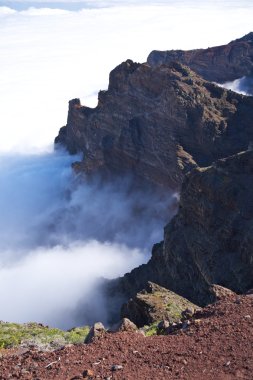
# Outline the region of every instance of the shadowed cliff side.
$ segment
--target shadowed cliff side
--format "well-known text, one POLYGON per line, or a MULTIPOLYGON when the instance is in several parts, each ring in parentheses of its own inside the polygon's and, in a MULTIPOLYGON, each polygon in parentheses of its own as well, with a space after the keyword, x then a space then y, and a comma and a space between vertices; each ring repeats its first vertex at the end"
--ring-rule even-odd
POLYGON ((79 99, 70 100, 67 125, 61 129, 55 143, 66 146, 70 153, 83 152, 83 160, 73 165, 75 170, 87 173, 103 173, 123 175, 128 172, 140 179, 167 188, 180 188, 185 173, 197 166, 207 166, 216 160, 247 149, 249 141, 253 140, 253 98, 240 95, 224 89, 204 80, 188 68, 177 63, 171 63, 167 66, 151 66, 147 64, 138 64, 128 60, 117 67, 111 72, 108 90, 99 92, 97 108, 92 109, 81 105, 79 99))
POLYGON ((234 80, 241 77, 253 75, 253 31, 243 37, 231 42, 226 45, 219 46, 206 49, 198 49, 186 51, 179 50, 161 51, 152 51, 148 57, 147 62, 152 66, 167 65, 173 61, 177 61, 188 66, 197 73, 207 80, 222 83, 234 80))
POLYGON ((215 284, 221 285, 239 293, 245 292, 253 286, 253 200, 252 196, 253 180, 253 151, 251 150, 218 161, 208 168, 196 168, 187 176, 183 184, 178 214, 172 220, 165 228, 164 235, 164 241, 154 246, 151 259, 147 264, 135 269, 121 278, 113 281, 109 284, 110 294, 116 297, 117 293, 121 293, 127 298, 144 288, 147 281, 152 281, 173 291, 200 305, 204 305, 214 300, 210 285, 215 284))

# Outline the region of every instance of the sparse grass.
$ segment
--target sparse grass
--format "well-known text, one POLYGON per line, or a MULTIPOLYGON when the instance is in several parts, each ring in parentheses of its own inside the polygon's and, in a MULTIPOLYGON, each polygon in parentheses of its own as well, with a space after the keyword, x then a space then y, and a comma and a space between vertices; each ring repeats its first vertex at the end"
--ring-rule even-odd
POLYGON ((68 344, 73 344, 82 343, 87 335, 89 331, 89 326, 75 328, 69 331, 65 331, 55 328, 51 328, 34 323, 20 324, 4 322, 0 322, 0 348, 9 348, 18 346, 22 344, 26 346, 33 345, 41 348, 50 349, 56 348, 68 344))
POLYGON ((154 323, 148 326, 144 326, 144 331, 146 337, 150 336, 157 335, 158 329, 158 323, 154 323))
POLYGON ((181 318, 182 308, 178 307, 176 303, 172 302, 171 302, 166 305, 166 309, 169 313, 173 321, 179 321, 181 318))

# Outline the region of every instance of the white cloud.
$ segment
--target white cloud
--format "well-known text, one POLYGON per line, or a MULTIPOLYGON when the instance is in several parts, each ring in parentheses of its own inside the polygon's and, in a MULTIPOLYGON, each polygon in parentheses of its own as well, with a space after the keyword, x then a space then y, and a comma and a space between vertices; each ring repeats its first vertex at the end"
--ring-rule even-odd
POLYGON ((70 162, 79 157, 71 157, 65 153, 57 153, 40 155, 16 155, 0 156, 0 304, 5 305, 0 311, 0 320, 22 322, 35 320, 52 325, 70 328, 77 323, 88 323, 97 318, 107 320, 102 295, 97 294, 96 285, 99 277, 113 278, 118 276, 146 261, 150 256, 152 244, 162 239, 163 227, 170 217, 170 202, 173 202, 173 195, 166 194, 166 201, 147 189, 129 194, 131 182, 127 178, 101 186, 99 181, 79 184, 70 167, 70 162), (92 311, 86 315, 78 312, 80 302, 92 304, 92 311), (101 301, 93 303, 99 296, 101 301))
MULTIPOLYGON (((62 328, 71 328, 80 323, 80 317, 74 312, 81 302, 91 303, 96 296, 95 289, 96 282, 99 277, 113 278, 122 274, 143 262, 143 253, 136 249, 129 249, 123 245, 113 244, 103 244, 95 241, 77 242, 66 247, 58 246, 50 249, 42 248, 33 251, 20 260, 7 265, 0 265, 0 303, 5 306, 1 308, 1 320, 20 322, 36 321, 62 328)), ((102 300, 97 304, 98 314, 92 313, 82 320, 82 324, 89 322, 94 318, 106 319, 106 312, 103 307, 102 300)))
POLYGON ((249 77, 243 77, 234 81, 225 83, 222 86, 228 89, 235 91, 244 95, 249 95, 253 96, 253 79, 249 77))
POLYGON ((66 123, 68 99, 80 96, 85 104, 96 104, 96 91, 107 88, 109 71, 122 61, 128 58, 138 61, 145 61, 147 56, 152 49, 189 48, 205 47, 227 42, 249 32, 252 26, 253 7, 244 8, 242 4, 238 9, 222 7, 223 2, 216 6, 211 2, 199 8, 199 2, 186 2, 184 7, 176 5, 121 7, 102 9, 86 9, 76 12, 47 9, 34 9, 12 13, 3 8, 0 26, 0 50, 1 54, 0 71, 0 97, 1 103, 0 124, 1 130, 0 151, 19 150, 25 152, 51 145, 60 127, 66 123))

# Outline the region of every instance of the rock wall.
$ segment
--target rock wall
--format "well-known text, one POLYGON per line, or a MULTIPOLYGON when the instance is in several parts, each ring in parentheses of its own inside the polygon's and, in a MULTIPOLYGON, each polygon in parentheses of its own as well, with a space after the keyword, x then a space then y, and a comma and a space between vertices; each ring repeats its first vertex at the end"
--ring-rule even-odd
POLYGON ((195 51, 152 52, 146 64, 139 64, 128 60, 111 71, 108 90, 99 92, 97 107, 93 109, 81 105, 79 99, 70 100, 67 125, 61 129, 55 143, 66 147, 70 153, 83 152, 83 160, 73 165, 76 171, 94 174, 123 175, 130 173, 140 179, 160 187, 182 189, 179 212, 165 228, 164 241, 154 246, 150 261, 122 277, 110 282, 106 288, 107 295, 117 300, 115 305, 143 289, 150 280, 173 291, 200 305, 205 305, 215 299, 211 284, 217 284, 241 293, 253 286, 253 203, 252 199, 253 177, 253 153, 251 149, 253 140, 253 98, 234 93, 205 80, 189 68, 173 60, 178 60, 189 65, 201 75, 211 80, 224 81, 252 73, 253 38, 250 34, 225 46, 195 51))
POLYGON ((197 73, 207 80, 222 83, 240 78, 244 76, 249 76, 253 75, 253 31, 245 36, 226 45, 204 49, 198 49, 186 51, 179 50, 163 51, 152 51, 148 57, 147 62, 152 66, 167 65, 174 60, 188 66, 197 73))
POLYGON ((213 300, 213 293, 210 287, 211 284, 218 284, 239 293, 245 292, 253 286, 253 199, 252 195, 253 181, 253 151, 251 150, 218 161, 210 167, 194 169, 185 179, 182 188, 179 212, 165 228, 164 235, 164 241, 154 246, 151 259, 147 264, 143 265, 110 284, 110 291, 112 295, 116 289, 127 297, 131 297, 137 292, 144 288, 147 281, 152 281, 177 293, 200 305, 205 305, 213 300))
POLYGON ((208 166, 215 160, 238 152, 247 149, 249 141, 253 140, 253 99, 226 90, 204 80, 188 68, 177 63, 171 63, 166 66, 157 66, 153 67, 147 64, 138 64, 128 60, 117 67, 111 72, 108 91, 100 91, 98 98, 98 106, 93 109, 81 105, 79 99, 70 100, 67 125, 61 129, 59 135, 56 139, 56 145, 60 144, 66 146, 70 153, 83 152, 83 161, 75 164, 74 169, 88 173, 100 172, 123 175, 128 172, 137 177, 150 183, 167 188, 180 188, 185 173, 197 166, 208 166))

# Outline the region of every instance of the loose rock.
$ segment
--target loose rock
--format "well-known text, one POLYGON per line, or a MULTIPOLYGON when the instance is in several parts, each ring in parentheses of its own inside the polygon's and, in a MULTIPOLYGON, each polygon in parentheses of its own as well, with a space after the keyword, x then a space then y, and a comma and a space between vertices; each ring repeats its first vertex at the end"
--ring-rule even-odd
POLYGON ((87 344, 91 343, 94 339, 99 338, 100 338, 105 335, 106 331, 105 327, 104 326, 101 322, 96 322, 90 330, 85 340, 86 345, 87 344))

